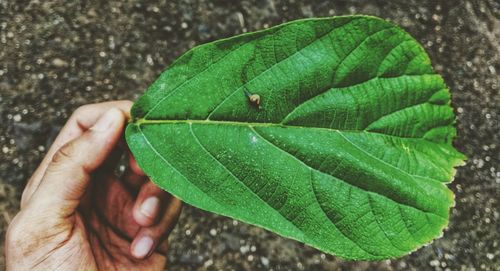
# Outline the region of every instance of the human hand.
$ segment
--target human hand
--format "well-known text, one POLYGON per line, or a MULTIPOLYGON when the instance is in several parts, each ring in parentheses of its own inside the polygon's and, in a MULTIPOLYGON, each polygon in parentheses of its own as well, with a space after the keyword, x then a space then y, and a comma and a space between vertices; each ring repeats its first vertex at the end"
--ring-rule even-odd
POLYGON ((181 210, 181 201, 156 187, 144 174, 129 153, 129 165, 122 176, 118 177, 115 169, 120 158, 127 150, 121 138, 132 102, 126 101, 117 101, 81 106, 70 118, 56 139, 38 168, 28 182, 21 199, 21 209, 9 226, 6 238, 6 261, 8 270, 134 270, 138 269, 155 270, 164 270, 166 263, 167 238, 176 222, 181 210))

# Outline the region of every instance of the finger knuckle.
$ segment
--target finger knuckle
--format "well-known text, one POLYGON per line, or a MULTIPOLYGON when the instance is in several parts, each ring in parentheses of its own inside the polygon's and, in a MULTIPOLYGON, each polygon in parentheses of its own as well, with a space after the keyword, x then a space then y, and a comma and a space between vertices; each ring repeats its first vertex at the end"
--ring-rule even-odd
POLYGON ((72 160, 75 155, 75 148, 73 143, 71 142, 64 145, 53 155, 52 159, 52 163, 54 164, 58 164, 64 161, 72 160))
POLYGON ((80 106, 73 112, 72 116, 75 116, 80 115, 87 111, 89 106, 90 105, 83 105, 81 106, 80 106))

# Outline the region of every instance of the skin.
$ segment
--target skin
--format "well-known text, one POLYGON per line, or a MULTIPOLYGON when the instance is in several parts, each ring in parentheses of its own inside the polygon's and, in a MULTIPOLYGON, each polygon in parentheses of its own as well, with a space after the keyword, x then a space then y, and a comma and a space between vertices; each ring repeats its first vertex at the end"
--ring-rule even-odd
POLYGON ((6 237, 6 270, 165 270, 166 264, 167 238, 178 218, 182 205, 180 201, 158 188, 145 176, 128 150, 123 140, 123 133, 132 103, 128 101, 116 101, 104 103, 86 105, 76 110, 61 131, 38 168, 28 182, 21 199, 21 209, 9 226, 6 237), (117 176, 115 168, 122 155, 128 157, 128 166, 123 174, 117 176))

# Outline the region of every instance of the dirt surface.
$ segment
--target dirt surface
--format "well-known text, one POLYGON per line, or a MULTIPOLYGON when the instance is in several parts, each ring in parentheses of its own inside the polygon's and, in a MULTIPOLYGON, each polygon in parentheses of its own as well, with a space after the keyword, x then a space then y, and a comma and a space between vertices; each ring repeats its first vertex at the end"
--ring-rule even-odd
MULTIPOLYGON (((3 257, 3 241, 5 228, 17 211, 21 192, 26 180, 42 158, 54 137, 71 112, 79 105, 115 99, 135 99, 180 54, 197 44, 271 26, 289 20, 306 17, 353 14, 370 14, 386 18, 400 25, 422 43, 430 55, 436 70, 443 75, 453 94, 453 102, 458 118, 458 137, 454 144, 469 157, 467 164, 459 169, 455 180, 450 186, 456 194, 456 206, 452 212, 450 225, 441 239, 403 258, 379 262, 350 262, 328 255, 294 241, 285 239, 261 229, 189 207, 185 208, 179 223, 171 237, 170 270, 500 270, 499 229, 500 141, 500 4, 497 0, 453 1, 394 0, 390 1, 303 1, 257 0, 251 1, 209 0, 149 1, 76 1, 18 1, 0 0, 0 243, 0 252, 3 257)), ((5 260, 0 256, 0 270, 5 260)))

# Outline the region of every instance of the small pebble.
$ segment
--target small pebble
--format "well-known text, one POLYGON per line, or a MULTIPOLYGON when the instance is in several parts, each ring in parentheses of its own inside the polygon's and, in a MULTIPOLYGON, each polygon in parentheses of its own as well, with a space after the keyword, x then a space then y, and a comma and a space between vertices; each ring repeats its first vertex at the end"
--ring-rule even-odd
POLYGON ((216 236, 217 232, 217 230, 215 229, 211 229, 209 232, 211 236, 216 236))
POLYGON ((59 68, 66 67, 70 66, 69 65, 68 62, 64 60, 59 58, 56 58, 52 60, 52 65, 59 68))
POLYGON ((242 254, 246 254, 248 251, 249 253, 250 247, 247 245, 240 247, 240 251, 242 254))
POLYGON ((213 260, 209 259, 210 260, 205 261, 203 265, 204 265, 205 268, 213 265, 213 260))
POLYGON ((265 266, 263 267, 268 267, 270 262, 269 263, 269 259, 265 257, 261 257, 260 260, 262 264, 263 265, 265 266))

